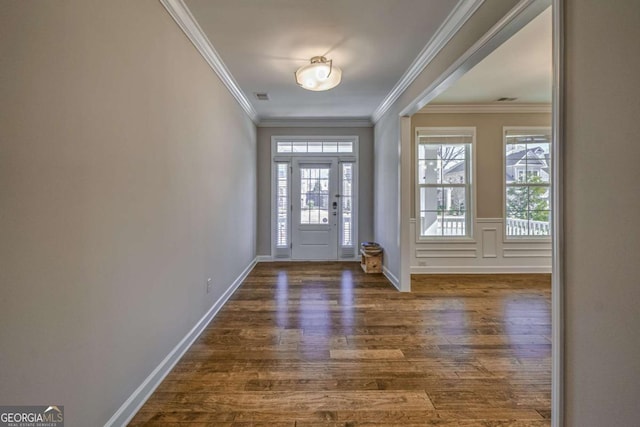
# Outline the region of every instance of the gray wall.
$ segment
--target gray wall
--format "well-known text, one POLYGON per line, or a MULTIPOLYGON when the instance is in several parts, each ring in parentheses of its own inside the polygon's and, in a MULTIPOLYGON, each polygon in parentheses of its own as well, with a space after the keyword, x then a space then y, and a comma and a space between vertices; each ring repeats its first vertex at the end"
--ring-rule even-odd
MULTIPOLYGON (((374 187, 374 230, 375 238, 385 249, 384 265, 390 273, 400 278, 401 266, 401 240, 399 236, 400 225, 400 153, 405 152, 402 156, 407 158, 404 163, 410 169, 411 147, 409 142, 406 147, 400 147, 400 126, 399 113, 414 100, 455 61, 516 4, 518 0, 492 0, 483 4, 443 49, 421 73, 384 115, 377 122, 374 129, 374 170, 376 171, 374 187)), ((402 185, 408 194, 410 190, 410 171, 405 172, 407 182, 402 185)), ((403 221, 409 221, 411 207, 407 207, 403 221)), ((408 273, 408 259, 405 264, 408 273)), ((403 243, 408 247, 409 241, 403 243)))
POLYGON ((633 0, 618 1, 612 3, 595 0, 566 0, 566 66, 565 211, 565 245, 566 333, 565 337, 566 425, 572 427, 637 426, 640 422, 640 191, 639 143, 640 91, 640 51, 637 44, 640 39, 640 2, 633 0))
POLYGON ((256 174, 256 128, 157 0, 68 1, 3 1, 0 7, 0 243, 0 344, 0 404, 64 404, 68 426, 102 426, 128 397, 196 323, 255 256, 256 174), (206 294, 205 278, 213 277, 213 292, 206 294))
POLYGON ((359 139, 358 180, 359 186, 358 237, 360 241, 373 240, 373 127, 342 127, 338 128, 324 127, 307 128, 303 127, 258 127, 257 133, 258 147, 258 162, 257 166, 258 182, 258 197, 257 250, 258 255, 271 255, 271 137, 293 135, 307 136, 338 135, 346 136, 357 135, 359 139))

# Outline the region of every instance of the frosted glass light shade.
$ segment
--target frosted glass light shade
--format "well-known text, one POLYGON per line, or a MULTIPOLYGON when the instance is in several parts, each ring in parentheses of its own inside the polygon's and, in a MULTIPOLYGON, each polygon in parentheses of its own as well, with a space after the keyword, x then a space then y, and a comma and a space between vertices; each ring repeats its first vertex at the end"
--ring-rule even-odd
POLYGON ((295 73, 296 83, 304 89, 315 91, 321 91, 328 90, 338 85, 341 81, 341 69, 332 65, 332 61, 328 61, 325 57, 320 56, 311 58, 311 63, 300 68, 295 73))

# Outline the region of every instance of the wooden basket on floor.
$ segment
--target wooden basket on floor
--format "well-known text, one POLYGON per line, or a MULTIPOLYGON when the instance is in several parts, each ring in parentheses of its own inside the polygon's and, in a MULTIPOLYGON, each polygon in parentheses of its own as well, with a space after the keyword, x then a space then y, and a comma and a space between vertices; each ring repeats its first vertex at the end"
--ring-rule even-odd
POLYGON ((365 273, 382 273, 382 260, 383 252, 374 255, 368 254, 362 249, 360 250, 361 256, 361 266, 365 273))

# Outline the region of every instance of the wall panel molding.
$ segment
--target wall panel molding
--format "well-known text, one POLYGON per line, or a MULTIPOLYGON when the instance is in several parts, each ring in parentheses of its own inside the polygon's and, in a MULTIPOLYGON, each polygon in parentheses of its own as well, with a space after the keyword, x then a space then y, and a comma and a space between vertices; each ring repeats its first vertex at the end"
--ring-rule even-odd
POLYGON ((520 247, 511 247, 503 249, 503 258, 551 258, 552 255, 551 250, 550 243, 541 247, 527 247, 525 243, 520 247))
POLYGON ((497 232, 498 234, 497 228, 492 228, 488 227, 482 229, 482 239, 481 237, 482 245, 482 258, 497 258, 497 232))
POLYGON ((410 222, 411 232, 414 237, 411 247, 411 265, 410 269, 412 274, 499 273, 551 273, 551 242, 547 240, 538 242, 529 240, 523 241, 504 240, 504 220, 500 218, 476 218, 474 222, 475 240, 462 240, 456 243, 450 240, 439 242, 431 240, 427 241, 421 241, 416 238, 416 220, 412 218, 410 222))
POLYGON ((415 254, 416 258, 477 258, 476 248, 441 248, 435 247, 433 248, 420 248, 416 249, 415 254))

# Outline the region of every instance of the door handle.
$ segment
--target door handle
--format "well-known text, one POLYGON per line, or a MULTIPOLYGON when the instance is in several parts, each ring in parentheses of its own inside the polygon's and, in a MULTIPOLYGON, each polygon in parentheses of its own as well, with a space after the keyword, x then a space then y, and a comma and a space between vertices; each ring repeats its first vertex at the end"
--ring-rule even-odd
POLYGON ((334 201, 332 205, 332 206, 334 210, 337 209, 337 202, 334 201))

